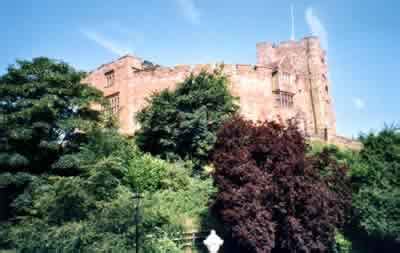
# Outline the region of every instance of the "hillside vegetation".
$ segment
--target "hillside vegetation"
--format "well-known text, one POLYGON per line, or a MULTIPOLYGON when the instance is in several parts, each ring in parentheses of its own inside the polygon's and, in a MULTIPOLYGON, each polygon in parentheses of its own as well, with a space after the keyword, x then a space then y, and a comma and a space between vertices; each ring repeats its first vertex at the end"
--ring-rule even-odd
POLYGON ((352 253, 400 252, 400 131, 393 127, 359 137, 364 149, 359 152, 338 149, 334 146, 310 145, 291 120, 284 125, 274 122, 249 122, 236 115, 239 110, 237 99, 228 92, 229 80, 218 71, 190 76, 173 91, 165 90, 151 96, 146 107, 136 115, 142 127, 132 139, 118 133, 118 121, 111 113, 110 106, 99 91, 80 81, 85 75, 65 63, 42 57, 15 63, 0 79, 0 249, 23 252, 133 252, 137 239, 142 253, 183 253, 183 233, 216 229, 225 241, 223 252, 276 253, 303 252, 307 253, 330 252, 352 253), (140 208, 136 208, 138 203, 137 192, 141 195, 140 208))

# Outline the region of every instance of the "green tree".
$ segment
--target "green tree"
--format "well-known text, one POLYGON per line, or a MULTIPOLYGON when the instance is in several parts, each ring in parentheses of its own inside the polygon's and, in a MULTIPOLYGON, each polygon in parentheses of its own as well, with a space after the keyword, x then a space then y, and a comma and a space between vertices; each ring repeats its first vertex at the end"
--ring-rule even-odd
POLYGON ((378 133, 373 133, 366 135, 360 137, 363 144, 358 163, 354 165, 352 169, 353 192, 353 204, 357 227, 368 236, 368 241, 375 241, 375 246, 376 250, 388 252, 398 252, 400 249, 400 187, 400 133, 398 129, 393 127, 388 127, 378 133), (392 249, 388 250, 391 246, 392 249))
POLYGON ((185 229, 184 220, 191 220, 198 225, 201 216, 208 215, 208 201, 214 191, 211 179, 206 180, 190 177, 190 163, 180 164, 172 164, 141 152, 133 141, 119 134, 113 123, 106 114, 92 109, 94 102, 106 106, 100 92, 80 83, 83 74, 74 70, 64 63, 41 58, 30 61, 22 61, 10 67, 8 72, 0 78, 0 108, 2 113, 0 159, 0 249, 15 249, 19 252, 131 252, 135 245, 135 228, 134 219, 135 211, 134 190, 139 189, 144 195, 142 221, 141 228, 146 252, 181 252, 180 243, 173 239, 185 229))
POLYGON ((141 153, 132 141, 120 135, 114 130, 102 129, 88 135, 87 143, 81 145, 79 152, 62 156, 57 164, 66 168, 74 166, 83 172, 76 176, 45 175, 32 177, 29 186, 14 204, 18 214, 16 223, 0 223, 0 246, 13 248, 26 252, 132 252, 135 246, 135 202, 133 198, 134 190, 139 186, 143 196, 141 207, 141 248, 148 252, 163 252, 170 250, 181 253, 180 242, 175 240, 187 229, 187 220, 192 225, 191 229, 199 227, 203 217, 208 216, 208 203, 215 191, 210 178, 205 180, 191 177, 188 169, 182 164, 173 164, 141 153), (153 177, 154 183, 150 182, 153 177))
POLYGON ((96 103, 105 104, 99 91, 80 82, 85 73, 77 71, 66 63, 44 58, 36 58, 31 61, 17 61, 16 65, 11 65, 6 73, 0 77, 0 180, 2 184, 0 188, 0 220, 9 218, 15 215, 12 210, 13 202, 34 177, 46 173, 64 175, 74 175, 78 171, 70 170, 55 170, 54 163, 64 154, 76 152, 79 146, 85 139, 85 133, 104 123, 103 116, 100 111, 95 110, 90 106, 96 103), (5 178, 12 179, 7 182, 5 178))
POLYGON ((130 141, 119 135, 116 131, 104 129, 87 136, 87 143, 83 143, 79 151, 73 154, 65 154, 58 160, 58 165, 67 168, 71 166, 79 168, 80 174, 73 176, 44 175, 34 177, 27 188, 13 204, 17 214, 17 222, 13 224, 3 224, 7 229, 6 242, 9 248, 16 248, 18 252, 111 252, 127 252, 133 249, 135 236, 134 223, 135 206, 131 189, 126 183, 128 164, 121 154, 129 154, 130 146, 130 141))
POLYGON ((73 148, 65 143, 78 139, 80 131, 86 131, 94 127, 100 121, 100 113, 90 107, 93 102, 101 102, 101 93, 97 90, 81 83, 84 73, 75 70, 67 64, 45 58, 36 58, 31 61, 17 61, 16 65, 9 66, 7 73, 0 77, 0 134, 1 141, 0 152, 0 164, 2 171, 14 171, 27 170, 33 173, 48 171, 51 165, 66 148, 73 148))
POLYGON ((213 146, 216 140, 216 132, 224 121, 233 115, 237 111, 236 98, 231 95, 228 89, 228 79, 218 71, 210 73, 204 71, 197 75, 190 75, 186 80, 179 84, 174 91, 166 90, 153 94, 148 101, 149 105, 142 110, 137 115, 137 120, 141 124, 141 128, 137 135, 137 142, 140 148, 155 155, 159 155, 163 158, 179 159, 192 159, 196 162, 203 162, 207 161, 209 153, 213 146))

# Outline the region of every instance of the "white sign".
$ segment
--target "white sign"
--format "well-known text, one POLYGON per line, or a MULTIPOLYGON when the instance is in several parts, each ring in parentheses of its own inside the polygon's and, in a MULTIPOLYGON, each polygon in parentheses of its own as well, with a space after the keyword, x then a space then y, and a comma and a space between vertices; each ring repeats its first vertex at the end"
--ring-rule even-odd
POLYGON ((218 253, 218 251, 223 244, 223 240, 217 235, 215 230, 211 230, 211 232, 209 236, 204 241, 205 246, 206 246, 210 253, 218 253))

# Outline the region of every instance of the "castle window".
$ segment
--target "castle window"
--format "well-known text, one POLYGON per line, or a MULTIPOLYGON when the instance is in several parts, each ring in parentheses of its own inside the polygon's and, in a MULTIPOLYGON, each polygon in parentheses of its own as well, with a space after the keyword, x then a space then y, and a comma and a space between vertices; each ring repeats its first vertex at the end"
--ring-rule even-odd
POLYGON ((292 84, 292 75, 290 73, 284 72, 283 73, 282 72, 280 76, 281 82, 282 82, 290 84, 292 84))
POLYGON ((290 74, 288 73, 284 73, 286 72, 282 73, 282 77, 281 75, 283 81, 289 81, 290 79, 290 74))
POLYGON ((105 72, 106 82, 106 87, 105 85, 106 89, 108 87, 110 87, 114 85, 115 78, 115 74, 114 71, 110 71, 106 73, 105 72))
POLYGON ((294 104, 293 101, 293 94, 291 93, 286 92, 282 91, 278 91, 274 92, 274 93, 276 105, 282 108, 292 108, 294 104))
POLYGON ((108 99, 110 106, 110 110, 113 114, 117 114, 118 113, 120 108, 119 99, 119 93, 116 94, 108 97, 106 98, 108 99))

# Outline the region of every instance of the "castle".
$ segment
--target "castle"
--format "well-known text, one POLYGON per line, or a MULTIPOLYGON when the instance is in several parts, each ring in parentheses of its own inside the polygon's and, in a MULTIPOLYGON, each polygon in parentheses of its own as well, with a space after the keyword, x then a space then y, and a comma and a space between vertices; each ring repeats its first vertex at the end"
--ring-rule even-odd
MULTIPOLYGON (((336 135, 336 121, 332 97, 330 91, 330 83, 328 79, 328 68, 325 51, 321 47, 319 39, 315 37, 307 37, 297 41, 287 41, 276 45, 266 42, 256 44, 257 54, 257 61, 256 65, 240 64, 223 64, 222 72, 229 78, 231 94, 240 97, 240 113, 246 118, 254 121, 275 120, 283 122, 287 119, 296 117, 300 128, 308 137, 339 145, 358 149, 360 143, 336 135)), ((120 122, 120 129, 122 133, 131 135, 140 127, 134 118, 135 114, 146 105, 146 98, 155 91, 159 91, 166 88, 173 89, 191 73, 198 73, 203 70, 211 71, 220 66, 216 64, 181 65, 173 67, 163 67, 130 55, 126 55, 111 63, 102 65, 88 75, 84 82, 93 85, 104 93, 105 97, 109 99, 113 113, 117 114, 120 122)))

